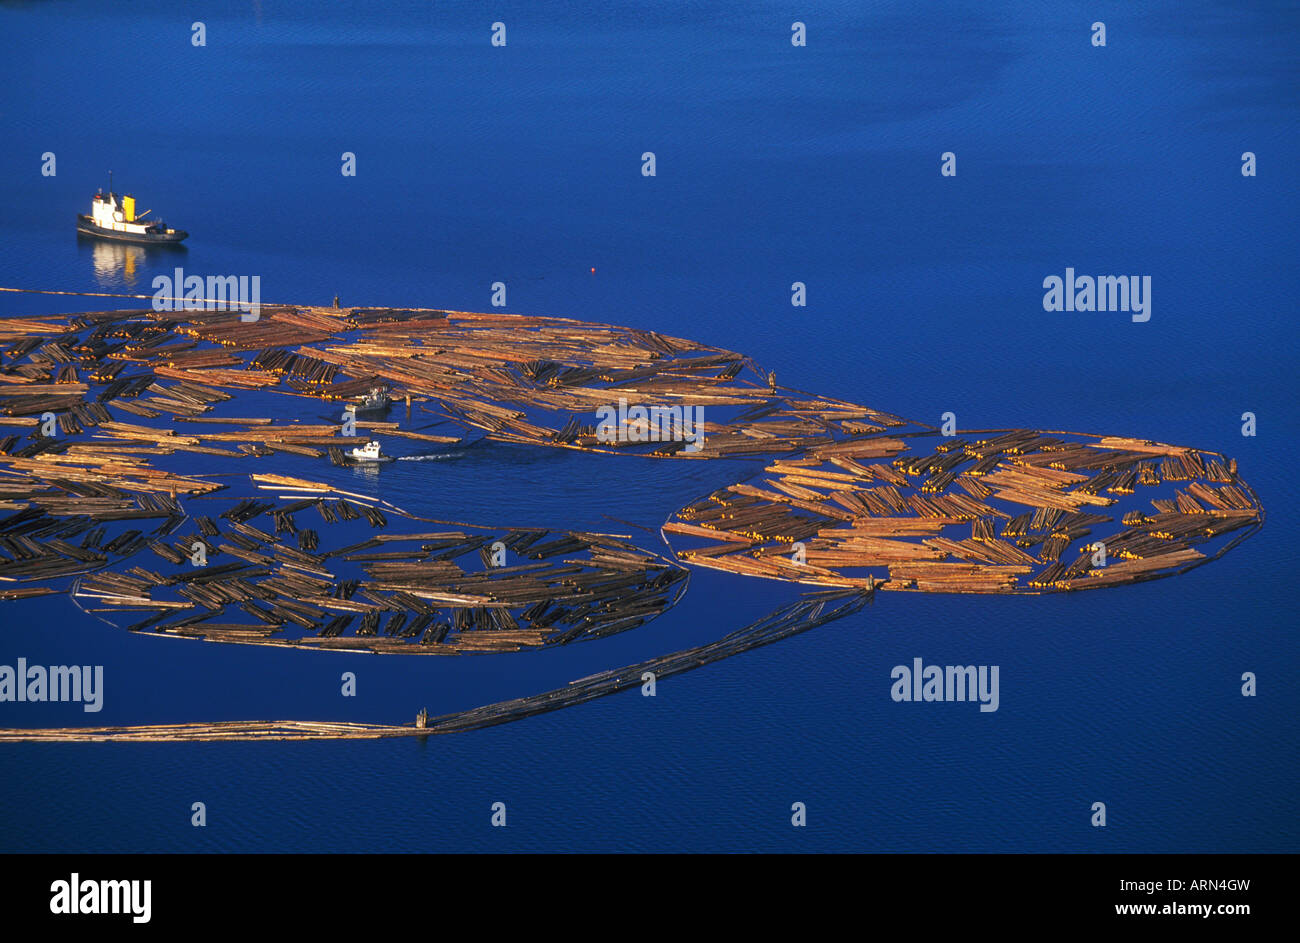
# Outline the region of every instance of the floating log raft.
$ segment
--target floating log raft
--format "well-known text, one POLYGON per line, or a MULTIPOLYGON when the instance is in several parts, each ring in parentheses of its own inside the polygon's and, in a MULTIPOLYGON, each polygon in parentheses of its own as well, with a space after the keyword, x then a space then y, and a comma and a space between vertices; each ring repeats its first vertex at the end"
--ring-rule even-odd
POLYGON ((1126 438, 1013 430, 954 438, 911 434, 894 440, 870 435, 863 443, 893 461, 868 463, 855 437, 771 463, 751 480, 722 488, 678 510, 661 529, 682 562, 739 574, 831 586, 879 585, 884 590, 971 593, 1043 592, 1097 588, 1170 575, 1214 559, 1258 528, 1264 515, 1252 490, 1237 478, 1234 464, 1213 453, 1126 438), (1145 513, 1134 489, 1154 489, 1145 513))
MULTIPOLYGON (((740 354, 657 333, 563 319, 427 310, 267 307, 254 324, 224 312, 96 312, 69 316, 56 342, 48 337, 60 328, 50 321, 19 322, 33 333, 9 331, 0 378, 0 416, 33 416, 70 410, 89 396, 137 417, 195 419, 211 411, 215 400, 194 392, 205 390, 227 397, 249 390, 271 390, 335 403, 377 387, 496 438, 537 445, 682 458, 782 454, 834 442, 847 435, 920 428, 893 415, 839 401, 775 388, 740 354), (602 430, 598 417, 602 410, 622 407, 614 423, 602 430), (83 365, 88 378, 73 382, 68 366, 83 365)), ((394 424, 386 432, 430 441, 449 441, 394 424)))
POLYGON ((177 740, 366 738, 444 733, 504 723, 637 686, 645 670, 665 677, 783 638, 859 609, 876 589, 928 592, 1017 593, 1100 588, 1168 576, 1214 560, 1260 527, 1264 510, 1233 462, 1215 453, 1132 438, 1021 430, 972 431, 955 438, 879 410, 782 387, 741 354, 658 333, 562 319, 424 309, 267 306, 254 324, 227 312, 116 311, 0 321, 0 600, 41 595, 71 582, 77 604, 135 632, 220 642, 383 653, 452 654, 517 651, 592 639, 641 626, 675 603, 687 586, 687 569, 608 534, 436 524, 299 475, 252 474, 253 495, 220 496, 227 484, 193 469, 277 454, 310 464, 343 455, 349 430, 434 444, 459 440, 428 430, 449 421, 499 441, 668 459, 758 458, 764 470, 685 506, 662 531, 682 563, 831 588, 711 644, 582 679, 564 689, 400 726, 293 721, 0 731, 0 740, 177 740), (377 386, 407 404, 401 422, 354 422, 338 405, 377 386), (241 402, 292 402, 280 415, 257 416, 241 402))
POLYGON ((135 726, 28 729, 0 729, 0 743, 29 742, 151 742, 349 739, 372 739, 454 733, 503 724, 570 707, 642 685, 644 672, 653 672, 657 679, 669 677, 782 640, 860 611, 870 600, 870 593, 818 593, 779 610, 714 642, 580 679, 563 688, 432 718, 422 712, 413 726, 296 721, 252 721, 135 726))
MULTIPOLYGON (((310 462, 341 458, 350 443, 337 405, 377 386, 408 405, 401 422, 356 422, 352 431, 433 443, 458 441, 416 424, 447 420, 511 443, 678 459, 754 456, 768 463, 763 473, 685 507, 666 526, 681 561, 743 574, 835 586, 968 592, 1064 590, 1149 578, 1196 566, 1253 532, 1264 518, 1257 498, 1222 455, 1138 439, 1012 429, 940 437, 932 427, 863 406, 782 387, 740 353, 654 332, 555 318, 426 309, 266 306, 253 324, 230 312, 129 310, 6 320, 0 336, 0 505, 8 513, 37 509, 44 519, 0 547, 0 580, 56 581, 114 564, 114 556, 147 550, 170 567, 182 550, 166 539, 184 517, 183 501, 220 491, 225 485, 194 473, 193 454, 246 462, 277 453, 310 462), (152 506, 130 502, 159 498, 182 502, 147 531, 121 526, 84 547, 71 545, 56 520, 127 522, 152 506), (296 397, 292 418, 247 415, 238 403, 251 396, 296 397), (1101 542, 1124 567, 1103 574, 1081 559, 1101 542), (301 419, 303 397, 321 404, 317 418, 301 419)), ((210 535, 212 550, 251 566, 331 580, 315 535, 274 525, 291 543, 277 547, 232 525, 210 535)), ((338 592, 312 645, 343 647, 360 632, 378 646, 389 620, 381 604, 338 592)), ((294 620, 252 598, 223 601, 258 623, 229 633, 274 633, 294 620)), ((428 604, 497 610, 471 579, 441 584, 428 604)), ((390 594, 418 577, 395 560, 356 576, 390 594)), ((411 610, 398 632, 428 632, 431 646, 463 634, 411 610)), ((324 524, 379 512, 335 500, 315 504, 324 524)), ((227 623, 212 613, 175 629, 192 634, 227 623)), ((194 606, 216 606, 193 584, 194 606)), ((498 634, 522 647, 537 639, 498 634)), ((498 633, 531 631, 493 623, 498 633)))
POLYGON ((163 540, 150 540, 154 570, 113 568, 78 579, 72 596, 90 612, 129 615, 132 630, 225 642, 397 654, 449 654, 516 651, 600 637, 644 625, 674 603, 686 588, 688 572, 663 558, 608 535, 528 529, 500 532, 480 529, 422 532, 416 520, 353 498, 335 496, 321 483, 261 475, 260 480, 315 491, 315 496, 289 501, 232 500, 224 511, 201 519, 163 540), (296 516, 314 509, 328 525, 322 530, 300 528, 296 516), (401 521, 402 532, 380 533, 394 519, 401 521), (289 546, 282 535, 312 535, 289 546))

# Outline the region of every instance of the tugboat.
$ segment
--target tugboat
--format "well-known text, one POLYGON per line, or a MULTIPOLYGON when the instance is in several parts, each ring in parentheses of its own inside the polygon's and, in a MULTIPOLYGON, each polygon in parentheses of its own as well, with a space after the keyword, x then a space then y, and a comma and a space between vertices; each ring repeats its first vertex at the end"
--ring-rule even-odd
POLYGON ((391 400, 387 390, 380 387, 373 387, 359 402, 348 404, 347 409, 358 419, 381 417, 387 413, 391 406, 391 400))
POLYGON ((381 455, 380 444, 376 439, 367 442, 365 446, 354 447, 346 456, 355 462, 368 463, 382 463, 395 461, 394 457, 381 455))
POLYGON ((160 219, 146 220, 149 210, 137 215, 134 196, 127 194, 119 200, 112 188, 112 173, 110 172, 109 192, 105 195, 101 189, 92 199, 91 215, 77 214, 77 232, 96 237, 141 244, 178 244, 188 236, 188 232, 170 228, 160 219))

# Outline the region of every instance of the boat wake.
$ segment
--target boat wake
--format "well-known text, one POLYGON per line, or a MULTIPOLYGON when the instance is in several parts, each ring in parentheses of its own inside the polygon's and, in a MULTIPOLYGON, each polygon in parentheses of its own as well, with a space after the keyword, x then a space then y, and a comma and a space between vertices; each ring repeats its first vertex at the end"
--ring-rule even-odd
POLYGON ((437 461, 462 457, 467 453, 464 451, 457 451, 455 452, 433 454, 402 456, 397 457, 396 461, 437 461))

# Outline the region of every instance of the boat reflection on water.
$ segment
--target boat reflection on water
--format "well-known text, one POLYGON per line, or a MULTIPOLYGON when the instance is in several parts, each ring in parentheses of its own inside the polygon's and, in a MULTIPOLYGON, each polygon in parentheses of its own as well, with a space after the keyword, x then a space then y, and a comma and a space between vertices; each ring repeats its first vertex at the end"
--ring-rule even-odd
POLYGON ((362 479, 369 483, 378 483, 380 463, 358 462, 349 463, 349 467, 352 471, 353 475, 362 479))
POLYGON ((178 258, 183 258, 189 251, 182 245, 172 245, 150 246, 98 239, 79 232, 77 238, 79 254, 89 254, 96 283, 102 287, 149 287, 153 275, 148 272, 153 267, 170 273, 178 258))

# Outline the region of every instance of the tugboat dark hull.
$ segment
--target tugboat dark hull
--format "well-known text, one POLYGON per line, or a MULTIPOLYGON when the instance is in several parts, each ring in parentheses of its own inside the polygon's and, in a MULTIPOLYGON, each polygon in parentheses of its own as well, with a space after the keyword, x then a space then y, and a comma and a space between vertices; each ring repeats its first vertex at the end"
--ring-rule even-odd
POLYGON ((369 419, 382 419, 387 416, 391 408, 391 403, 385 403, 381 405, 350 404, 348 408, 354 415, 356 419, 364 420, 369 419))
POLYGON ((188 232, 179 230, 159 233, 131 233, 107 229, 94 223, 91 217, 85 214, 77 214, 77 229, 79 233, 100 238, 129 243, 154 245, 179 243, 188 237, 188 232))

